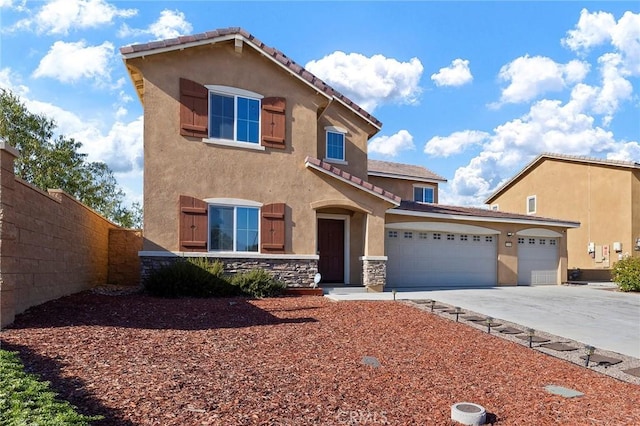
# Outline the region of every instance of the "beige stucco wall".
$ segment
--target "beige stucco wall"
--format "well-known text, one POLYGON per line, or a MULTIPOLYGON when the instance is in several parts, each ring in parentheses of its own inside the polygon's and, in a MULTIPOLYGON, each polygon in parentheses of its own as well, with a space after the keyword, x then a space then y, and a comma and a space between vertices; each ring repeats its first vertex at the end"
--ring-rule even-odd
POLYGON ((499 210, 526 214, 526 201, 528 196, 536 195, 537 204, 536 216, 540 216, 580 222, 580 228, 568 229, 568 268, 578 267, 585 270, 594 269, 608 269, 618 259, 618 254, 613 251, 613 242, 622 242, 622 253, 639 254, 633 250, 633 237, 638 231, 640 197, 637 185, 637 171, 633 172, 629 168, 612 167, 587 163, 579 163, 551 159, 547 159, 523 175, 506 190, 492 201, 492 205, 498 204, 499 210), (597 246, 609 246, 609 261, 597 262, 587 251, 588 242, 592 242, 597 246))
POLYGON ((373 184, 381 187, 406 200, 414 201, 414 194, 413 192, 414 186, 426 187, 430 187, 434 189, 434 203, 438 203, 438 184, 434 183, 428 183, 411 180, 391 178, 378 176, 369 176, 368 181, 373 184))
MULTIPOLYGON (((325 124, 348 129, 346 151, 348 165, 336 165, 342 169, 366 180, 366 150, 368 133, 373 128, 337 101, 329 105, 327 99, 248 46, 238 53, 230 42, 128 60, 144 75, 145 141, 144 209, 144 250, 178 251, 178 197, 182 194, 200 198, 237 198, 255 201, 265 204, 283 202, 287 205, 286 228, 288 233, 285 249, 288 254, 316 255, 316 211, 311 207, 312 203, 325 200, 325 206, 343 207, 349 203, 380 218, 391 204, 329 176, 305 167, 304 159, 309 156, 323 159, 325 146, 325 124), (278 96, 286 98, 287 137, 285 150, 267 148, 263 151, 210 144, 198 139, 181 137, 179 130, 179 81, 181 77, 203 84, 225 85, 252 91, 267 97, 278 96)), ((382 228, 371 233, 371 251, 382 255, 385 233, 382 228)))
POLYGON ((389 214, 387 218, 387 222, 391 228, 393 223, 422 222, 439 222, 457 225, 467 225, 486 228, 499 232, 497 235, 497 266, 498 280, 497 284, 502 286, 517 285, 518 279, 518 255, 517 232, 527 229, 538 228, 552 231, 563 235, 558 240, 558 252, 559 258, 557 268, 557 283, 560 284, 567 281, 567 246, 566 229, 562 227, 552 226, 543 226, 519 223, 506 223, 488 222, 472 220, 455 220, 455 221, 433 218, 422 218, 414 216, 407 216, 395 214, 389 214), (511 243, 511 247, 507 247, 507 242, 511 243), (508 236, 507 233, 512 233, 512 236, 508 236))
POLYGON ((54 190, 44 192, 13 176, 13 159, 17 152, 0 146, 1 167, 0 180, 0 327, 13 321, 14 315, 22 312, 28 308, 62 296, 88 289, 107 282, 109 255, 109 232, 118 227, 63 192, 54 190))

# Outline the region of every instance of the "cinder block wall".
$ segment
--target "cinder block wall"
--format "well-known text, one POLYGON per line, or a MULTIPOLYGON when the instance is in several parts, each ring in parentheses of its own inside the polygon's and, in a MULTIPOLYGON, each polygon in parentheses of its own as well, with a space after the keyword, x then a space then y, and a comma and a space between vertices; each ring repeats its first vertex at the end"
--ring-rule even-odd
POLYGON ((118 229, 109 229, 109 240, 108 283, 113 284, 127 286, 135 286, 140 284, 141 274, 141 262, 138 253, 143 249, 143 239, 142 230, 118 229))
MULTIPOLYGON (((14 159, 19 153, 0 140, 0 328, 11 323, 16 315, 32 306, 109 282, 110 232, 121 229, 62 191, 56 190, 42 191, 14 176, 14 159)), ((120 255, 110 254, 117 265, 132 263, 123 259, 129 252, 121 249, 120 255)), ((137 247, 136 251, 134 263, 138 261, 137 247)))

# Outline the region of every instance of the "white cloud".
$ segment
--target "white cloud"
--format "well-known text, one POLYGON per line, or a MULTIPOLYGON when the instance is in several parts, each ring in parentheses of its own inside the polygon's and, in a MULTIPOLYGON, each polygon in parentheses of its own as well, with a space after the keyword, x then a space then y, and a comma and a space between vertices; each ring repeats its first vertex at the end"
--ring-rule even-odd
POLYGON ((15 95, 20 96, 25 96, 29 93, 29 88, 21 83, 20 76, 16 74, 9 68, 2 68, 0 71, 0 88, 5 89, 11 90, 15 95))
POLYGON ((487 136, 482 143, 482 151, 466 165, 457 169, 453 178, 450 182, 450 189, 443 200, 464 205, 482 205, 483 201, 501 184, 511 177, 536 156, 543 152, 553 152, 576 155, 585 155, 600 158, 630 159, 638 158, 640 147, 637 140, 622 142, 615 139, 613 133, 595 125, 595 119, 581 110, 580 106, 585 104, 584 98, 590 99, 598 96, 598 91, 588 86, 584 85, 575 88, 572 100, 563 106, 560 101, 544 100, 534 103, 527 114, 496 127, 491 135, 487 136))
POLYGON ((582 9, 579 20, 574 30, 567 31, 567 37, 562 40, 562 44, 574 51, 585 51, 590 49, 591 47, 599 45, 609 41, 611 37, 610 34, 616 23, 615 19, 612 14, 604 12, 589 13, 588 9, 582 9))
POLYGON ((401 130, 392 136, 382 136, 376 137, 369 142, 368 148, 369 153, 377 153, 393 157, 397 155, 402 151, 416 149, 413 140, 413 136, 406 130, 401 130))
POLYGON ((145 29, 139 29, 131 28, 124 23, 118 32, 118 37, 129 37, 150 36, 155 40, 159 40, 175 38, 179 36, 191 33, 193 29, 192 25, 187 21, 184 13, 176 10, 172 10, 165 9, 161 13, 159 18, 145 29))
POLYGON ((85 41, 67 43, 62 41, 56 41, 48 52, 42 59, 33 74, 34 78, 47 77, 52 78, 64 83, 70 83, 87 79, 93 80, 100 85, 110 81, 110 74, 111 68, 109 64, 114 55, 114 46, 109 41, 97 46, 87 46, 85 41))
POLYGON ((379 54, 369 57, 356 53, 347 54, 339 50, 316 61, 311 61, 305 65, 305 68, 351 99, 366 110, 372 112, 379 105, 383 103, 389 103, 412 104, 417 103, 421 91, 419 83, 423 70, 423 66, 417 58, 413 58, 408 62, 400 62, 395 59, 386 57, 379 54))
POLYGON ((437 86, 461 86, 465 84, 470 83, 473 79, 469 66, 469 60, 455 59, 449 67, 441 68, 438 73, 431 74, 431 78, 437 86))
POLYGON ((18 21, 12 28, 14 30, 35 28, 37 32, 55 35, 66 35, 73 29, 97 28, 101 26, 111 24, 115 18, 127 18, 137 15, 137 9, 119 9, 104 0, 52 0, 42 6, 35 16, 18 21))
POLYGON ((488 133, 479 131, 465 130, 466 131, 455 132, 446 137, 437 136, 432 138, 425 144, 424 151, 427 154, 434 156, 445 157, 462 152, 468 146, 481 144, 488 139, 490 135, 488 133))
POLYGON ((640 75, 640 14, 635 14, 630 11, 626 12, 612 31, 612 43, 622 54, 624 61, 624 65, 632 75, 640 75))
POLYGON ((510 83, 502 92, 501 103, 518 103, 530 101, 547 92, 557 92, 565 89, 567 85, 582 81, 589 71, 589 64, 575 60, 571 61, 565 65, 559 64, 546 57, 537 56, 531 57, 526 55, 517 59, 502 67, 499 73, 499 79, 510 83))

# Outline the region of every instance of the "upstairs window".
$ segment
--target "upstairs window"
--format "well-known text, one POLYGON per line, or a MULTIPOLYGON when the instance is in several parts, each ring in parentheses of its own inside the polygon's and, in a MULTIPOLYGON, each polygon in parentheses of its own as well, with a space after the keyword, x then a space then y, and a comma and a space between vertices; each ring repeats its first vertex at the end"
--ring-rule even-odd
POLYGON ((180 78, 180 134, 188 137, 201 138, 203 142, 234 147, 262 150, 266 148, 286 149, 286 100, 281 97, 266 97, 250 91, 232 87, 213 85, 205 86, 193 81, 180 78))
POLYGON ((415 186, 414 189, 414 201, 424 203, 434 203, 434 188, 430 187, 419 187, 415 186))
POLYGON ((260 142, 260 127, 261 95, 242 90, 217 86, 208 86, 209 92, 209 138, 257 144, 260 142))
POLYGON ((337 127, 330 126, 325 128, 326 132, 326 159, 330 161, 345 162, 345 135, 348 131, 337 127))
POLYGON ((536 213, 537 203, 536 196, 534 195, 532 196, 527 197, 527 214, 534 214, 536 213))

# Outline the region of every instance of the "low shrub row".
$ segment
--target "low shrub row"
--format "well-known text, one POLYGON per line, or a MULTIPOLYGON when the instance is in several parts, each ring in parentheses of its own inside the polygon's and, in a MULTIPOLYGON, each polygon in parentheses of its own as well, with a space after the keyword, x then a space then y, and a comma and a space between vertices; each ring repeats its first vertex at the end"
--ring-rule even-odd
POLYGON ((223 263, 217 260, 212 262, 206 258, 194 257, 182 259, 155 270, 147 276, 143 283, 146 291, 153 296, 174 298, 179 297, 196 297, 200 298, 215 297, 246 296, 258 298, 277 296, 281 294, 287 286, 265 271, 260 269, 237 273, 232 275, 225 274, 223 263))

